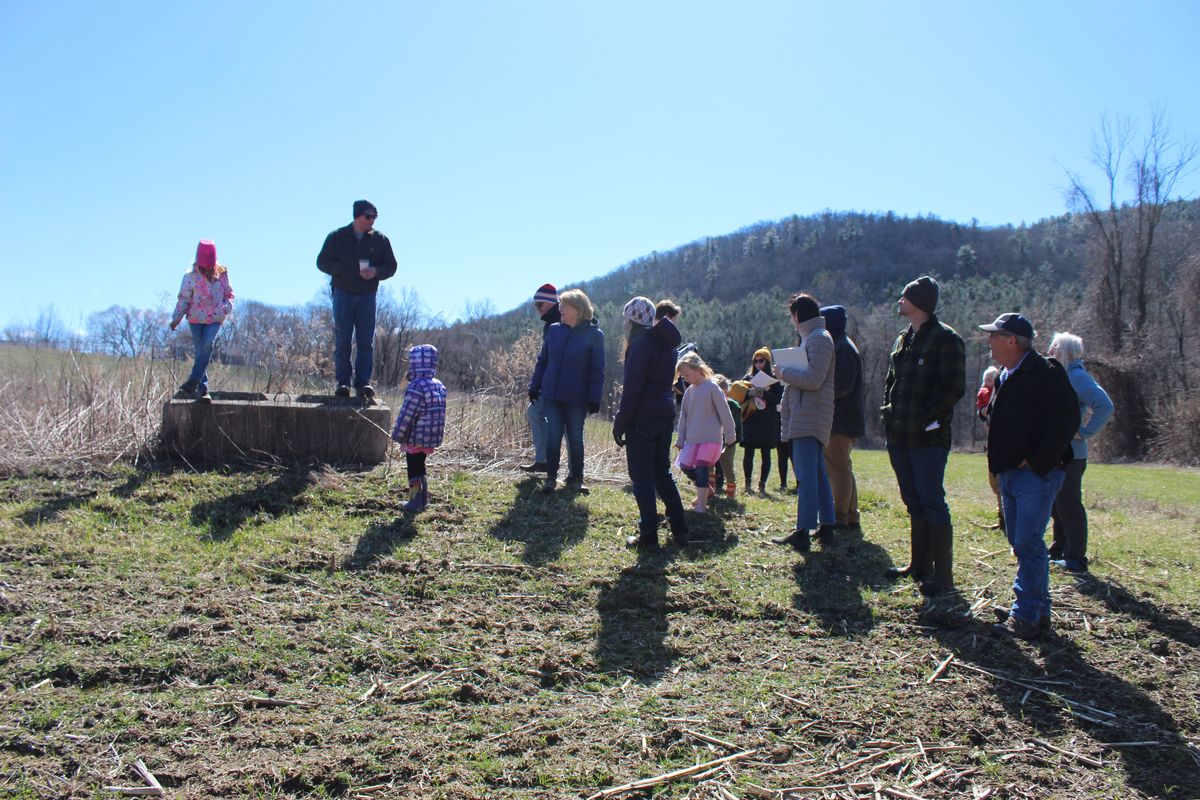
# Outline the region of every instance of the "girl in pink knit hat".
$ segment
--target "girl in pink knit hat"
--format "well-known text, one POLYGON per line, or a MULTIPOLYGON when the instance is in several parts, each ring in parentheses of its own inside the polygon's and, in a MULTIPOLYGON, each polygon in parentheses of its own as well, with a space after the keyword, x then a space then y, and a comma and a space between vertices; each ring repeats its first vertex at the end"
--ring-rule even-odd
POLYGON ((180 388, 176 397, 199 399, 208 395, 206 370, 211 358, 215 339, 223 322, 232 311, 234 295, 229 281, 227 268, 217 263, 215 244, 209 240, 203 240, 198 243, 193 269, 183 277, 170 327, 174 332, 186 314, 191 332, 195 355, 193 367, 188 379, 180 388))

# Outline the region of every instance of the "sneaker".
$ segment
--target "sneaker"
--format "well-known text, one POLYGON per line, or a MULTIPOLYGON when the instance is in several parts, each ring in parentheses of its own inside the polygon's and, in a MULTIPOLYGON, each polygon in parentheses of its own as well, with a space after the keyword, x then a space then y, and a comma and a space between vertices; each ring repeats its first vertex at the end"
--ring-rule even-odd
POLYGON ((557 479, 553 477, 547 477, 540 490, 543 494, 549 494, 554 492, 557 486, 557 479))
POLYGON ((1029 641, 1039 638, 1045 632, 1039 624, 1021 620, 1009 614, 1005 621, 992 626, 997 633, 1029 641))
POLYGON ((545 472, 547 468, 547 464, 544 462, 536 462, 520 465, 518 469, 528 472, 545 472))
POLYGON ((567 491, 583 495, 588 495, 590 492, 589 488, 584 485, 581 480, 569 480, 567 482, 565 487, 567 491))
MULTIPOLYGON (((1004 623, 1011 617, 1011 610, 1003 606, 994 606, 993 611, 999 625, 1004 623)), ((1039 619, 1037 626, 1044 632, 1050 632, 1052 623, 1050 616, 1046 616, 1039 619)))
POLYGON ((375 396, 375 390, 370 384, 365 384, 360 386, 356 386, 355 389, 356 396, 369 400, 373 399, 375 396))
POLYGON ((336 397, 341 398, 350 398, 350 386, 342 384, 344 385, 338 385, 334 393, 336 397))
POLYGON ((189 380, 180 386, 176 394, 177 397, 186 398, 193 398, 198 397, 197 391, 198 387, 197 383, 189 380))
POLYGON ((835 528, 834 526, 826 524, 821 524, 816 531, 814 535, 817 540, 824 544, 829 544, 834 540, 835 528))
POLYGON ((1079 574, 1087 574, 1089 571, 1087 560, 1061 559, 1056 559, 1052 558, 1049 563, 1070 573, 1079 574))

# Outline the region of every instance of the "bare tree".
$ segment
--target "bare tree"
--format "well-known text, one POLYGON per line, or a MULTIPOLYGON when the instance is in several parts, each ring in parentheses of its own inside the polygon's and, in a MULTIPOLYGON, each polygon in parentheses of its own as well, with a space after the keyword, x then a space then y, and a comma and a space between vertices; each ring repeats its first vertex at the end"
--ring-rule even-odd
POLYGON ((1092 144, 1091 162, 1103 172, 1105 198, 1100 201, 1079 175, 1069 172, 1068 204, 1089 221, 1098 251, 1093 279, 1095 309, 1111 347, 1118 352, 1124 349, 1128 335, 1139 336, 1148 321, 1148 298, 1158 285, 1154 259, 1156 236, 1165 211, 1180 179, 1188 174, 1198 151, 1196 141, 1174 141, 1162 111, 1152 114, 1149 133, 1136 145, 1137 125, 1126 116, 1113 123, 1105 118, 1092 144), (1122 177, 1127 181, 1131 194, 1127 201, 1119 199, 1122 177))
POLYGON ((1174 379, 1178 375, 1187 386, 1187 359, 1175 364, 1170 341, 1179 341, 1187 326, 1186 317, 1193 302, 1171 303, 1187 280, 1186 271, 1173 268, 1187 263, 1187 248, 1172 248, 1159 240, 1179 181, 1190 173, 1198 152, 1197 141, 1173 139, 1162 111, 1153 112, 1148 133, 1139 142, 1137 126, 1131 119, 1105 120, 1093 140, 1091 161, 1102 172, 1104 199, 1099 199, 1078 175, 1069 172, 1068 204, 1088 223, 1093 245, 1087 321, 1099 336, 1098 347, 1090 348, 1092 368, 1113 397, 1121 423, 1110 428, 1119 455, 1142 456, 1170 421, 1169 397, 1181 387, 1174 379))
POLYGON ((380 290, 376 315, 375 366, 376 382, 386 386, 399 386, 406 370, 406 357, 408 348, 413 344, 412 335, 425 324, 425 314, 423 305, 416 291, 406 287, 394 294, 385 287, 380 290))
POLYGON ((170 335, 165 314, 152 310, 128 308, 114 305, 107 309, 93 314, 88 319, 87 327, 90 340, 101 350, 118 356, 137 357, 163 349, 170 335))

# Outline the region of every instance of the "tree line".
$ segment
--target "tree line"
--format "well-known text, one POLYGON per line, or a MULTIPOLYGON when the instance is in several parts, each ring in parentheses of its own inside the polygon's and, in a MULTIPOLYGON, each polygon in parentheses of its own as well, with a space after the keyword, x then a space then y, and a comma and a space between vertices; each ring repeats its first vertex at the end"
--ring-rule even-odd
MULTIPOLYGON (((868 409, 878 407, 891 344, 902 327, 894 303, 907 281, 931 273, 942 285, 938 316, 963 334, 968 354, 968 375, 979 375, 988 363, 988 346, 975 327, 1006 311, 1020 311, 1034 321, 1043 347, 1054 331, 1069 330, 1085 338, 1088 366, 1115 399, 1117 416, 1095 448, 1100 457, 1200 462, 1200 362, 1194 345, 1200 335, 1200 201, 1175 199, 1174 192, 1196 157, 1196 144, 1173 139, 1161 115, 1154 115, 1144 136, 1130 119, 1101 124, 1091 153, 1097 181, 1069 173, 1068 212, 1029 224, 988 227, 919 217, 832 211, 762 223, 639 258, 602 277, 572 285, 589 294, 606 335, 610 408, 619 396, 621 309, 630 296, 669 297, 684 306, 679 327, 717 371, 740 378, 757 347, 795 344, 784 306, 791 293, 808 290, 824 304, 844 304, 851 318, 848 331, 863 353, 868 409)), ((427 311, 415 290, 381 287, 377 311, 376 383, 390 387, 402 383, 408 346, 424 341, 440 349, 440 377, 458 391, 489 392, 520 401, 537 355, 541 325, 527 304, 497 315, 487 301, 471 306, 465 319, 451 324, 427 311)), ((332 326, 330 300, 324 291, 307 304, 287 308, 241 299, 218 340, 217 360, 255 368, 262 391, 288 391, 332 380, 332 326)), ((70 337, 49 309, 32 325, 5 329, 9 340, 95 349, 124 357, 190 358, 188 334, 166 330, 166 308, 153 311, 114 306, 89 318, 86 337, 70 337)), ((955 442, 959 447, 979 444, 970 391, 956 411, 955 442)), ((879 443, 882 431, 869 413, 867 440, 879 443)))

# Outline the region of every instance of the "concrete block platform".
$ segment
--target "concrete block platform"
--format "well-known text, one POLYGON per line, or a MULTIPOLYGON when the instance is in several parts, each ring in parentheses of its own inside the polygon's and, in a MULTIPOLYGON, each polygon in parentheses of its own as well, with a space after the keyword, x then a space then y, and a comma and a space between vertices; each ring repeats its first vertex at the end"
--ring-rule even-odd
POLYGON ((161 438, 168 453, 194 463, 209 465, 250 461, 272 461, 286 463, 317 463, 373 465, 383 461, 389 444, 393 414, 385 404, 368 405, 359 398, 345 399, 328 395, 270 396, 260 393, 234 392, 212 392, 208 400, 170 399, 163 407, 161 438))

